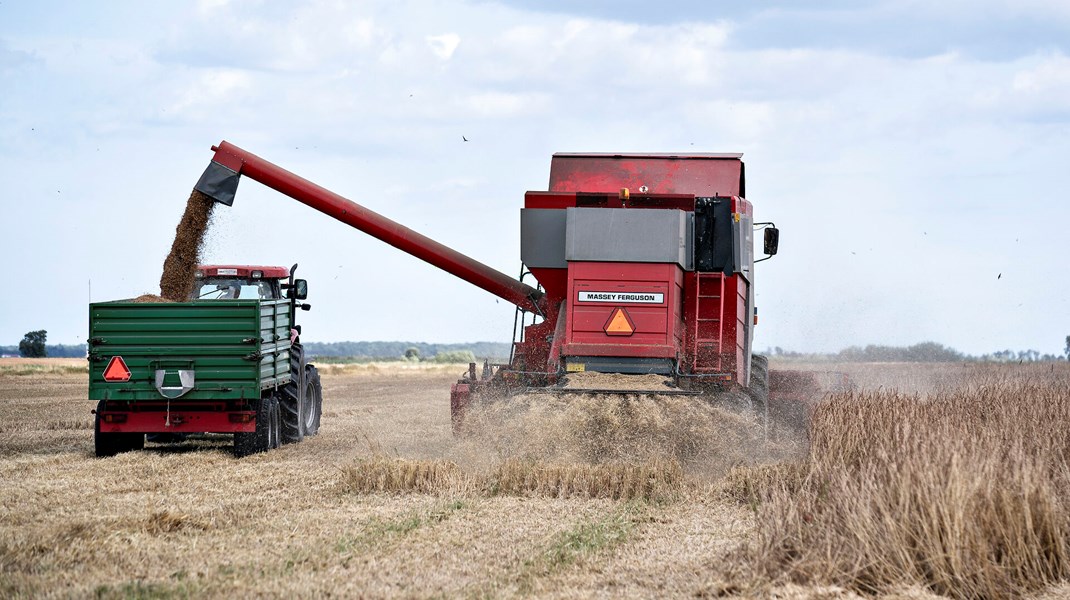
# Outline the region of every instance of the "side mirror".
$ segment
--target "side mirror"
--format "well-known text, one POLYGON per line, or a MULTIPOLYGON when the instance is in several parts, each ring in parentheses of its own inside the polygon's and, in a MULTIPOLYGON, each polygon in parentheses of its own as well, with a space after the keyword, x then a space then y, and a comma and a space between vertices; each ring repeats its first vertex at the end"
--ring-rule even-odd
POLYGON ((775 227, 769 227, 764 230, 764 254, 771 256, 776 255, 778 250, 779 236, 779 230, 775 227))
POLYGON ((303 279, 295 279, 293 285, 287 292, 288 297, 295 299, 302 300, 307 298, 307 281, 303 279))

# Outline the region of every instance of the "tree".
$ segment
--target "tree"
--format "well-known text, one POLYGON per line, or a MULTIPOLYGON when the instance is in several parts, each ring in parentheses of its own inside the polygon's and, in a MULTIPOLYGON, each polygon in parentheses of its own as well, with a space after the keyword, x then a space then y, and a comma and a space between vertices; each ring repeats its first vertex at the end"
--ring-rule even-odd
POLYGON ((30 331, 25 334, 23 339, 19 344, 19 352, 22 357, 34 358, 45 357, 47 356, 46 346, 47 330, 30 331))
POLYGON ((414 362, 418 362, 420 359, 420 352, 418 348, 414 347, 410 347, 405 350, 404 355, 405 359, 414 362))
POLYGON ((436 354, 433 359, 435 363, 459 363, 463 364, 476 362, 476 358, 473 352, 469 350, 449 350, 447 351, 442 351, 436 354))

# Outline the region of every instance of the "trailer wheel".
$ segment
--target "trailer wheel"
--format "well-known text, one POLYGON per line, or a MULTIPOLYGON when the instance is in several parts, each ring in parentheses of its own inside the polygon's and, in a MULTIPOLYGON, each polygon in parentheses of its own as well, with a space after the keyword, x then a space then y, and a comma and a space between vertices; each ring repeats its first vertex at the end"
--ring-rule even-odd
POLYGON ((144 449, 145 435, 137 433, 120 433, 100 432, 101 414, 104 408, 104 401, 100 400, 97 406, 94 422, 94 438, 95 456, 100 457, 107 457, 134 450, 144 449))
POLYGON ((307 413, 305 406, 307 401, 305 391, 306 387, 303 354, 303 347, 299 344, 292 344, 290 351, 290 361, 291 381, 280 389, 281 417, 282 424, 281 433, 281 440, 283 444, 296 443, 302 441, 306 434, 306 423, 301 417, 307 413))
POLYGON ((322 412, 322 388, 321 379, 315 365, 305 365, 305 401, 303 406, 304 410, 302 417, 305 427, 305 435, 310 436, 318 434, 322 412))

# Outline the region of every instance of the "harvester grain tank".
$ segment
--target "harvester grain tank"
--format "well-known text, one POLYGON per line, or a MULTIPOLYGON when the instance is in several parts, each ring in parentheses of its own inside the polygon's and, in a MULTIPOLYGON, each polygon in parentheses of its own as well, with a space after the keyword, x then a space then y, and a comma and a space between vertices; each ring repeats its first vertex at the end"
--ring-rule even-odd
MULTIPOLYGON (((480 396, 502 395, 535 387, 557 390, 568 374, 588 371, 630 374, 660 374, 672 379, 676 386, 658 393, 699 394, 740 391, 750 406, 765 415, 768 379, 766 359, 751 355, 755 322, 753 230, 764 226, 764 254, 776 254, 779 231, 770 223, 753 223, 753 205, 745 199, 744 167, 740 154, 556 154, 552 157, 548 191, 528 191, 521 214, 521 260, 536 286, 501 273, 227 142, 221 142, 195 189, 227 205, 232 204, 242 174, 455 275, 518 306, 518 323, 510 363, 471 369, 451 390, 451 408, 455 429, 462 425, 467 408, 480 396)), ((604 391, 572 387, 571 392, 604 391)))

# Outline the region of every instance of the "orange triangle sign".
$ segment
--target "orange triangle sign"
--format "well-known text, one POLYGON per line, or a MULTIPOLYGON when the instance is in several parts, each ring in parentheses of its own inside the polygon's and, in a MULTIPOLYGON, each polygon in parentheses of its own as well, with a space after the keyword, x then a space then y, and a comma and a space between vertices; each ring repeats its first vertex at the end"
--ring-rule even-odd
POLYGON ((108 382, 125 382, 130 380, 131 376, 131 372, 124 361, 121 356, 113 356, 103 373, 104 380, 108 382))
POLYGON ((622 308, 618 307, 612 313, 604 328, 605 333, 609 335, 630 335, 634 332, 635 328, 631 320, 626 311, 622 308))

